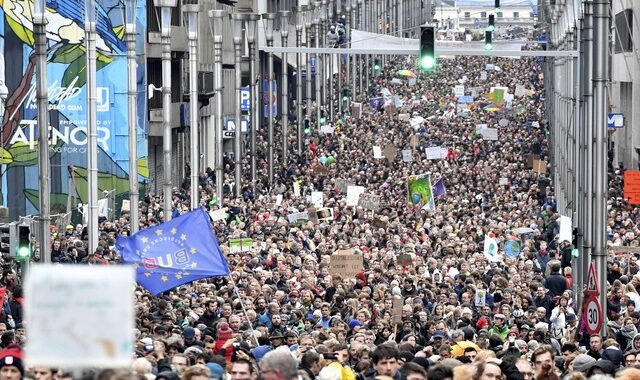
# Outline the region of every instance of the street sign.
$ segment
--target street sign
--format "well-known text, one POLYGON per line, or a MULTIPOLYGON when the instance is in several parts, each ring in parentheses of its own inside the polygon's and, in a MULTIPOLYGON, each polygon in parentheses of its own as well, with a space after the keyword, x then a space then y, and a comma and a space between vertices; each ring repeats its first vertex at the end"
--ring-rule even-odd
POLYGON ((609 113, 607 119, 607 125, 608 129, 621 128, 623 127, 624 123, 624 115, 621 113, 609 113))
POLYGON ((591 297, 586 300, 585 314, 586 322, 586 329, 588 333, 592 335, 600 332, 603 320, 602 315, 602 309, 598 298, 595 297, 591 297))
POLYGON ((250 86, 244 86, 246 87, 241 87, 241 109, 242 111, 246 111, 250 110, 250 86))
MULTIPOLYGON (((225 131, 235 131, 236 127, 235 118, 225 118, 224 123, 225 121, 225 131)), ((241 124, 241 130, 243 134, 245 134, 249 133, 249 122, 247 117, 243 116, 241 124)))
POLYGON ((593 298, 597 297, 600 293, 600 289, 595 266, 595 262, 591 262, 589 269, 586 284, 587 282, 587 287, 585 293, 593 298))
POLYGON ((316 56, 311 56, 310 59, 311 69, 311 73, 314 74, 316 73, 316 56))

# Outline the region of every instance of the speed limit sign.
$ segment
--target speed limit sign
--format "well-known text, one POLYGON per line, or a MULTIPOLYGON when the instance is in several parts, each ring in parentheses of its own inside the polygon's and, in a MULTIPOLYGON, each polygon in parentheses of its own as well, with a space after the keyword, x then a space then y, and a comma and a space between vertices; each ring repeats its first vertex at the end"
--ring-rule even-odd
POLYGON ((601 305, 598 299, 594 297, 590 297, 586 302, 585 314, 586 322, 586 329, 589 334, 597 334, 600 332, 603 319, 602 316, 602 310, 601 305))

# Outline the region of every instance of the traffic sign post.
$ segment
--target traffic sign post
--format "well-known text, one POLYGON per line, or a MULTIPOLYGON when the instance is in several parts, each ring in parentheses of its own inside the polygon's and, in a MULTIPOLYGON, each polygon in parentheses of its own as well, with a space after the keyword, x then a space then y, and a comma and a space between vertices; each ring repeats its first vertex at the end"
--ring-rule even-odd
POLYGON ((595 263, 591 262, 589 269, 586 283, 587 287, 584 293, 590 298, 596 298, 600 293, 600 289, 596 271, 595 263))
POLYGON ((600 303, 597 297, 589 297, 586 301, 585 305, 584 314, 586 330, 590 335, 592 335, 600 333, 603 321, 602 312, 602 308, 600 303))

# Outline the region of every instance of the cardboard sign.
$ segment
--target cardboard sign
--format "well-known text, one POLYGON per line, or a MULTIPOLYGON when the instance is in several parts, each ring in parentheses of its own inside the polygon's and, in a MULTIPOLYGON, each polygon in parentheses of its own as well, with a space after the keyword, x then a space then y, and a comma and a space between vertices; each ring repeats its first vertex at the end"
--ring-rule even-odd
POLYGON ((318 208, 323 206, 324 195, 322 191, 313 191, 311 194, 311 202, 314 206, 318 208))
POLYGON ((351 116, 355 118, 360 118, 362 115, 362 103, 354 102, 352 102, 351 107, 351 116))
POLYGON ((404 302, 403 298, 397 296, 393 298, 392 313, 392 322, 395 324, 400 323, 402 320, 402 307, 403 309, 404 302))
POLYGON ((132 289, 135 285, 135 274, 132 266, 117 265, 113 266, 58 266, 43 264, 31 266, 25 285, 25 318, 28 322, 25 356, 25 360, 30 366, 60 368, 91 368, 100 367, 109 368, 124 367, 129 368, 132 359, 134 318, 134 302, 132 289))
POLYGON ((317 209, 314 207, 310 207, 308 208, 307 209, 307 213, 309 217, 309 222, 316 224, 319 223, 318 217, 317 214, 317 209))
POLYGON ((251 251, 253 244, 252 238, 233 238, 229 240, 230 253, 236 253, 247 252, 251 251))
POLYGON ((540 157, 538 155, 530 154, 527 157, 527 168, 532 169, 535 161, 538 160, 539 160, 540 157))
POLYGON ((379 229, 382 228, 382 229, 386 229, 388 224, 387 221, 386 221, 379 217, 374 217, 372 224, 373 226, 379 229))
POLYGON ((608 248, 610 249, 614 252, 621 253, 640 253, 640 247, 632 246, 612 246, 608 248))
POLYGON ((385 113, 391 115, 395 115, 397 111, 396 106, 395 104, 389 104, 384 107, 385 113))
POLYGON ((287 216, 289 223, 295 225, 300 225, 308 221, 309 221, 309 217, 307 211, 303 211, 303 212, 292 213, 287 216))
POLYGON ((355 254, 353 249, 349 249, 338 251, 330 257, 330 272, 338 274, 343 278, 351 278, 362 271, 363 265, 363 256, 359 254, 355 254))
POLYGON ((403 163, 404 162, 412 162, 413 160, 413 150, 411 149, 401 150, 402 156, 403 163))
POLYGON ((483 138, 484 139, 490 141, 497 141, 498 139, 498 129, 496 128, 484 128, 479 131, 483 138))
POLYGON ((122 201, 121 212, 129 212, 130 210, 130 200, 126 199, 125 199, 123 200, 122 201))
POLYGON ((640 204, 640 170, 626 170, 624 173, 624 196, 628 201, 629 205, 636 205, 640 204))
POLYGON ((542 160, 535 160, 533 164, 533 171, 540 174, 546 174, 547 170, 547 165, 546 161, 542 160))
POLYGON ((401 121, 406 121, 406 122, 410 121, 411 117, 410 114, 406 113, 402 113, 398 114, 398 120, 401 121))
POLYGON ((354 207, 358 205, 360 195, 364 193, 365 189, 364 187, 360 186, 348 186, 347 188, 346 205, 349 207, 354 207))
POLYGON ((414 149, 415 150, 418 145, 420 141, 420 140, 419 136, 415 135, 413 135, 410 140, 410 145, 411 143, 412 149, 414 149))
POLYGON ((373 153, 374 159, 380 159, 384 158, 383 153, 382 155, 382 150, 380 146, 373 146, 373 153))
POLYGON ((397 156, 398 150, 394 145, 388 145, 383 149, 383 153, 389 162, 393 162, 397 156))
POLYGON ((377 195, 363 193, 359 196, 358 205, 359 206, 366 210, 378 211, 380 208, 380 201, 381 197, 377 195))
POLYGON ((209 215, 214 222, 217 221, 226 219, 228 215, 226 211, 228 211, 226 207, 221 209, 215 210, 210 210, 209 215))

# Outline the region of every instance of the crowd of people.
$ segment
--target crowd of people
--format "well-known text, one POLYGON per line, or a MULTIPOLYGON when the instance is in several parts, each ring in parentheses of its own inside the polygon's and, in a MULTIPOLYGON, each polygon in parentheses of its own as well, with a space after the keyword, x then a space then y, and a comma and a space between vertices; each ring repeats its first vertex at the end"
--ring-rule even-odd
MULTIPOLYGON (((317 126, 305 134, 304 155, 295 155, 296 135, 290 135, 291 161, 278 167, 272 187, 266 180, 266 161, 260 160, 259 184, 244 186, 242 199, 215 200, 215 172, 208 170, 200 175, 201 206, 213 211, 227 206, 228 218, 212 223, 232 275, 200 280, 154 297, 141 287, 136 290, 135 359, 130 371, 107 370, 92 373, 98 379, 135 378, 145 379, 320 380, 533 379, 640 378, 640 312, 635 310, 640 298, 636 289, 640 281, 636 256, 626 253, 611 255, 609 263, 609 321, 602 335, 587 335, 572 287, 571 242, 559 241, 559 219, 550 174, 531 169, 532 156, 548 164, 549 122, 545 115, 542 63, 536 58, 515 59, 472 57, 440 58, 435 72, 419 73, 414 59, 390 57, 369 90, 353 99, 363 105, 361 115, 348 110, 331 121, 334 133, 321 133, 317 126), (407 177, 421 174, 445 181, 446 193, 435 200, 435 208, 414 205, 407 193, 407 177), (363 256, 363 270, 351 278, 331 271, 330 255, 345 248, 363 256), (323 192, 323 206, 332 209, 332 218, 292 224, 286 216, 310 208, 309 196, 315 191, 323 192), (380 208, 374 211, 347 204, 343 183, 366 187, 366 193, 380 196, 380 208), (411 150, 411 161, 396 157, 374 158, 373 146, 411 150), (239 253, 228 250, 229 238, 252 237, 252 249, 239 253), (487 236, 499 242, 498 260, 487 258, 483 246, 487 236), (454 93, 455 85, 465 85, 465 95, 475 98, 464 107, 454 93), (511 95, 522 85, 527 90, 516 95, 497 98, 491 87, 506 87, 511 95), (442 147, 448 152, 440 159, 427 159, 425 148, 442 147), (383 93, 392 95, 380 106, 372 109, 367 102, 383 93), (487 138, 477 124, 498 130, 497 140, 487 138), (418 74, 415 82, 397 74, 406 68, 418 74), (405 117, 413 119, 425 118, 415 125, 405 117)), ((10 291, 0 326, 0 379, 60 379, 74 376, 56 368, 25 368, 18 346, 24 343, 28 321, 22 321, 22 290, 14 274, 5 271, 2 281, 10 291)), ((114 238, 128 232, 128 216, 124 213, 118 220, 102 222, 99 248, 89 255, 84 248, 82 225, 54 232, 53 259, 61 263, 119 264, 114 238)), ((609 228, 611 245, 638 245, 637 208, 630 207, 620 195, 622 171, 610 168, 609 228)), ((162 198, 149 193, 141 204, 141 227, 159 224, 163 220, 162 198)), ((172 195, 176 214, 189 211, 188 183, 172 195)), ((266 140, 260 138, 259 152, 267 152, 266 140)))

